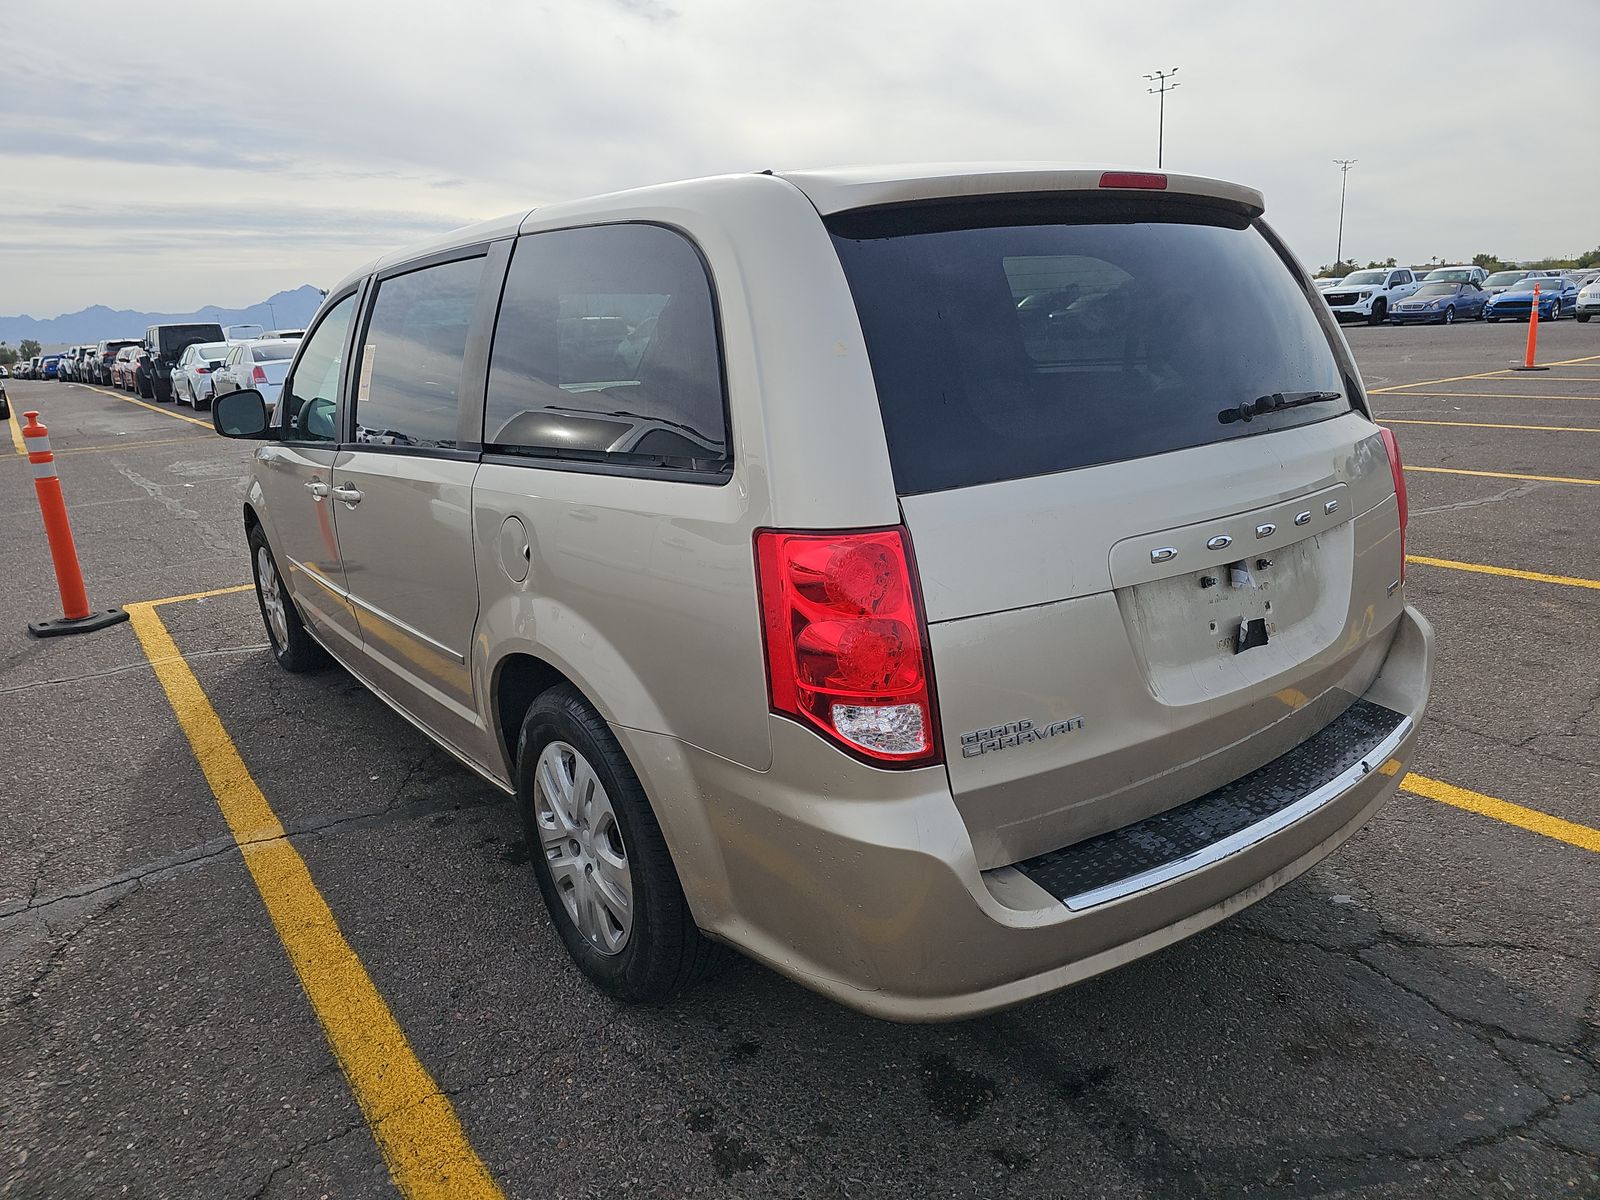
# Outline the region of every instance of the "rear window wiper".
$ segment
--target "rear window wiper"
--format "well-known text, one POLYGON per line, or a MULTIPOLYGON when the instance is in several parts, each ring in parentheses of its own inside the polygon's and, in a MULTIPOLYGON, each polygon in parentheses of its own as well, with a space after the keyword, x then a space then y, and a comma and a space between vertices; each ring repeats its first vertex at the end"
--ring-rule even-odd
POLYGON ((1234 407, 1221 410, 1218 414, 1218 420, 1223 423, 1252 420, 1256 416, 1263 415, 1283 409, 1314 403, 1342 399, 1342 393, 1335 391, 1306 391, 1304 392, 1276 393, 1262 396, 1234 407))

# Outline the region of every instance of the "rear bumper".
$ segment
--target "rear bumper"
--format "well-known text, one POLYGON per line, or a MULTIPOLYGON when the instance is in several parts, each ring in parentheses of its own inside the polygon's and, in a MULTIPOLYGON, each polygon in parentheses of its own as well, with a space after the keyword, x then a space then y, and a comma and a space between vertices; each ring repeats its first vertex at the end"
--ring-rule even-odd
POLYGON ((700 927, 796 980, 860 1011, 895 1020, 934 1021, 970 1017, 1019 1003, 1115 968, 1197 932, 1262 898, 1310 868, 1354 834, 1393 794, 1411 756, 1432 680, 1432 631, 1425 619, 1408 607, 1400 618, 1383 668, 1363 698, 1405 718, 1364 754, 1365 767, 1319 781, 1273 825, 1248 826, 1227 846, 1075 910, 1013 866, 981 872, 941 768, 891 773, 862 767, 790 722, 774 720, 773 768, 758 773, 657 734, 617 730, 655 805, 700 927))

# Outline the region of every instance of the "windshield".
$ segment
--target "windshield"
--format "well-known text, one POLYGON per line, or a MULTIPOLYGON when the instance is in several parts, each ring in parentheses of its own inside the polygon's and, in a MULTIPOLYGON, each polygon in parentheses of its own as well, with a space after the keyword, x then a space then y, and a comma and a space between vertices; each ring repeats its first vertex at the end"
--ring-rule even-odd
POLYGON ((903 494, 934 491, 1130 459, 1308 423, 1349 411, 1354 382, 1342 369, 1326 329, 1281 253, 1261 230, 1230 211, 1149 200, 1131 220, 1126 199, 1115 204, 1089 199, 991 201, 840 214, 828 221, 865 334, 897 488, 903 494), (1249 422, 1221 420, 1218 413, 1271 394, 1332 393, 1327 399, 1265 413, 1249 422))
POLYGON ((1350 273, 1344 279, 1344 285, 1376 285, 1384 283, 1389 273, 1385 270, 1363 270, 1350 273))
POLYGON ((1430 281, 1465 281, 1471 279, 1473 272, 1471 268, 1441 268, 1430 272, 1426 278, 1430 281))
POLYGON ((223 358, 229 349, 228 344, 224 342, 201 344, 196 349, 196 353, 199 358, 207 360, 214 360, 223 358))
POLYGON ((1457 285, 1446 282, 1436 282, 1434 283, 1426 284, 1415 293, 1415 297, 1424 299, 1433 297, 1452 296, 1457 292, 1457 285))
POLYGON ((1509 286, 1522 280, 1528 275, 1524 271, 1502 271, 1490 275, 1485 282, 1485 286, 1509 286))

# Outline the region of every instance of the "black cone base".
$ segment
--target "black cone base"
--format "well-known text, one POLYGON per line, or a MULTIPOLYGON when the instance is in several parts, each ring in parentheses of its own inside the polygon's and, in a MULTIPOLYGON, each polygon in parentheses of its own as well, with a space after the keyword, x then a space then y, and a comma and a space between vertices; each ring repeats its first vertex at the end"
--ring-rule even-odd
POLYGON ((28 626, 29 633, 36 637, 52 637, 93 631, 128 620, 128 613, 120 607, 91 614, 83 619, 71 620, 64 617, 49 621, 31 622, 28 626))

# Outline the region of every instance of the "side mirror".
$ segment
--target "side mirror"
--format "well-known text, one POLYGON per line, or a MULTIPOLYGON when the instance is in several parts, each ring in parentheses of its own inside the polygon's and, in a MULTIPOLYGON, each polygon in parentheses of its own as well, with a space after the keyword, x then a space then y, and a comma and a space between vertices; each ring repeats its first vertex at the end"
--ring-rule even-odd
POLYGON ((268 427, 269 419, 264 399, 260 392, 252 389, 246 389, 225 394, 214 399, 212 409, 212 422, 217 433, 227 438, 262 439, 269 437, 268 427))

